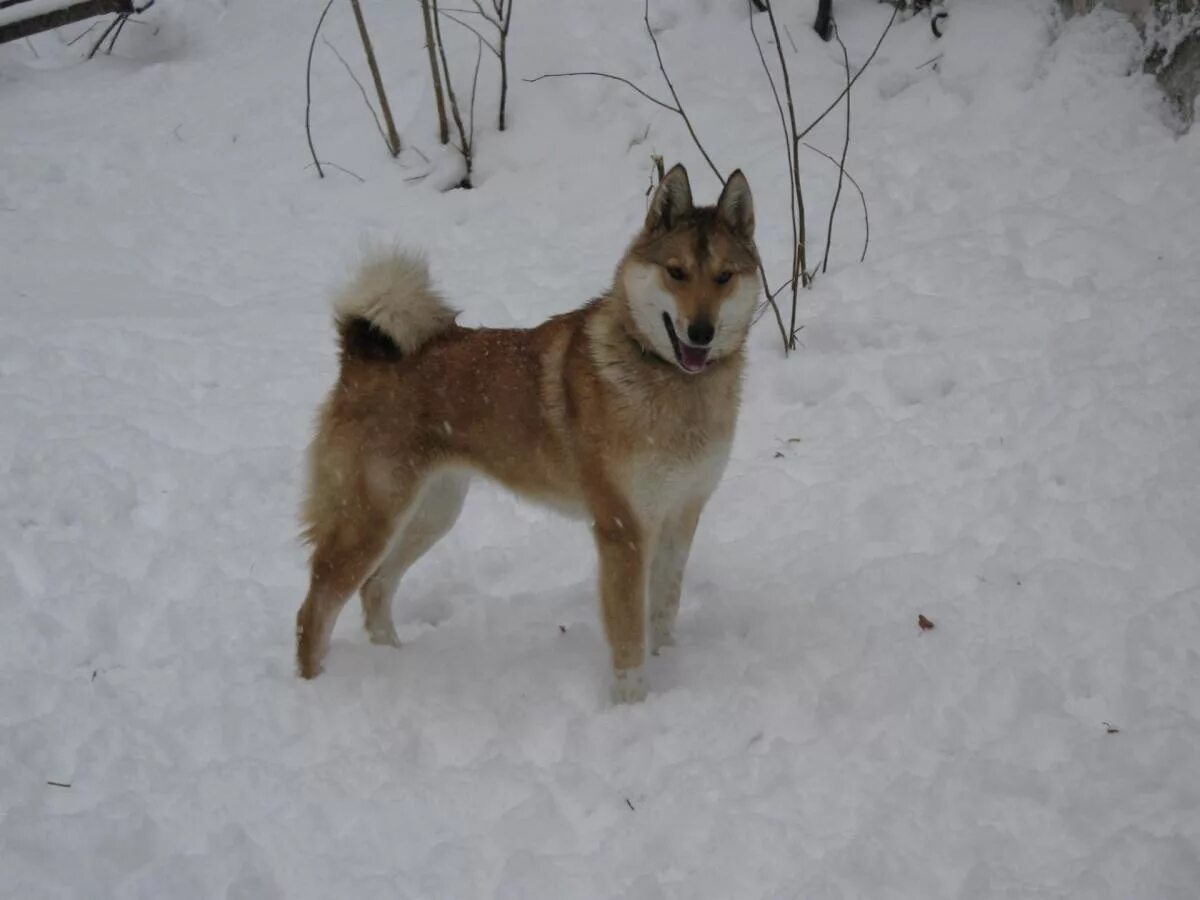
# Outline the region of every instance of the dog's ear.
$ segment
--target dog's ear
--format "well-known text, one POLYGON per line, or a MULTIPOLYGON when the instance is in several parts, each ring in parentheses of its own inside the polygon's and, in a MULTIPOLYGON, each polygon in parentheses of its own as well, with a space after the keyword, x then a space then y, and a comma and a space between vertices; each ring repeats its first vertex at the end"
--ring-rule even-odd
POLYGON ((740 169, 731 174, 725 184, 717 204, 718 213, 734 232, 748 240, 753 240, 755 221, 752 196, 747 180, 740 169))
POLYGON ((680 218, 694 210, 690 185, 687 173, 682 164, 676 164, 663 178, 655 193, 646 216, 645 227, 647 231, 671 228, 680 218))

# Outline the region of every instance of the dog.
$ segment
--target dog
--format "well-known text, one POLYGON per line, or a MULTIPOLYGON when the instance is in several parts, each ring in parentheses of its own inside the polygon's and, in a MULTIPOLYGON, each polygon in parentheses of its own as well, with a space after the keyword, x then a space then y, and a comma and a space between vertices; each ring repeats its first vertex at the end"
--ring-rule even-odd
POLYGON ((612 695, 615 702, 641 701, 648 691, 643 669, 648 637, 652 654, 671 642, 685 566, 699 517, 725 469, 737 420, 748 333, 760 295, 753 201, 747 180, 739 170, 728 178, 715 206, 694 206, 687 171, 677 164, 657 186, 643 225, 621 258, 607 294, 531 329, 466 329, 434 287, 421 257, 401 251, 376 253, 334 301, 341 374, 321 409, 309 455, 303 538, 311 547, 309 589, 297 616, 297 667, 303 679, 319 675, 336 617, 348 598, 359 589, 370 641, 399 646, 391 612, 392 597, 404 572, 450 530, 461 512, 471 475, 482 474, 524 496, 590 522, 599 559, 599 599, 613 670, 612 695))

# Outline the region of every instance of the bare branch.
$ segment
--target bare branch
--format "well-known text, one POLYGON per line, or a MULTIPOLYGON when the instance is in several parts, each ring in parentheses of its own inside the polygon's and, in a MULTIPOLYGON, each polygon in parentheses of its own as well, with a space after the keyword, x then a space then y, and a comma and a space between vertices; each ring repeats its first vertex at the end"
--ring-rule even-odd
POLYGON ((452 8, 446 8, 442 10, 443 14, 448 12, 451 13, 471 15, 482 15, 477 9, 456 8, 450 7, 452 8))
POLYGON ((309 147, 313 162, 321 179, 325 177, 312 140, 310 117, 311 105, 311 80, 312 58, 317 38, 324 20, 334 0, 328 0, 321 13, 314 30, 308 53, 306 71, 306 91, 305 128, 309 147))
POLYGON ((105 40, 110 34, 124 19, 125 15, 118 15, 104 30, 101 34, 99 39, 94 43, 87 55, 86 59, 91 60, 97 54, 105 40))
POLYGON ((482 56, 482 45, 484 43, 480 37, 477 44, 477 57, 474 69, 471 90, 469 113, 469 130, 468 145, 473 145, 475 114, 475 104, 478 78, 482 56))
POLYGON ((310 168, 315 165, 320 172, 321 165, 340 171, 353 177, 361 183, 365 183, 365 179, 354 172, 330 161, 318 162, 315 158, 313 163, 308 164, 305 168, 310 168))
POLYGON ((124 28, 130 19, 130 15, 123 15, 118 18, 118 23, 116 28, 109 43, 106 55, 111 55, 120 36, 124 28))
POLYGON ((471 0, 472 4, 475 6, 477 14, 479 15, 498 29, 501 27, 500 22, 490 16, 485 10, 479 0, 471 0))
POLYGON ((500 57, 500 51, 482 36, 479 31, 469 24, 446 11, 439 9, 439 14, 456 23, 470 32, 499 59, 500 57))
POLYGON ((646 29, 654 48, 660 71, 675 102, 675 110, 680 116, 699 151, 721 184, 726 180, 701 143, 684 108, 672 81, 668 74, 664 64, 658 42, 649 21, 649 0, 644 0, 644 13, 643 18, 646 29))
POLYGON ((103 32, 100 37, 91 48, 86 58, 90 60, 97 54, 107 37, 112 34, 106 54, 111 55, 117 40, 131 16, 144 12, 155 5, 156 0, 148 0, 141 5, 133 7, 132 11, 119 13, 103 32))
MULTIPOLYGON (((865 236, 863 248, 860 258, 860 262, 865 261, 868 249, 870 232, 868 207, 864 192, 857 181, 844 166, 840 167, 846 178, 855 188, 859 195, 863 211, 865 230, 865 236)), ((839 165, 838 160, 824 151, 805 141, 803 146, 825 158, 834 164, 839 165)))
POLYGON ((65 42, 65 46, 71 47, 96 28, 100 23, 95 21, 79 34, 75 37, 65 42))
MULTIPOLYGON (((749 20, 751 33, 764 71, 767 77, 777 109, 783 134, 790 188, 789 193, 791 214, 793 254, 799 242, 796 219, 796 167, 793 160, 795 149, 776 83, 769 67, 754 25, 753 10, 749 10, 749 20)), ((786 355, 790 348, 787 330, 775 300, 778 290, 771 292, 766 280, 765 271, 762 271, 762 281, 766 300, 773 308, 784 344, 786 355)))
POLYGON ((844 179, 846 158, 850 139, 851 120, 850 91, 851 74, 847 47, 841 38, 835 19, 831 19, 832 33, 842 51, 843 55, 847 86, 845 93, 845 107, 846 113, 845 132, 841 158, 838 164, 839 172, 837 184, 829 215, 826 239, 822 263, 822 274, 827 272, 828 263, 832 240, 833 225, 844 179))
POLYGON ((603 78, 620 82, 631 88, 637 93, 653 103, 676 114, 682 114, 679 109, 651 95, 626 78, 596 71, 579 71, 575 72, 549 73, 522 80, 528 83, 532 83, 549 78, 554 78, 584 76, 590 76, 603 78))
POLYGON ((806 225, 805 208, 799 171, 798 148, 800 141, 797 131, 795 112, 789 72, 773 10, 773 4, 768 3, 767 12, 774 39, 781 70, 787 104, 791 144, 792 184, 795 196, 796 208, 794 219, 796 241, 794 247, 791 286, 792 303, 788 337, 789 349, 795 349, 796 319, 798 301, 797 292, 801 285, 807 286, 809 282, 806 249, 806 225))
POLYGON ((831 104, 798 135, 798 141, 804 138, 839 104, 843 96, 848 93, 858 79, 872 62, 880 47, 895 21, 899 11, 899 7, 894 7, 892 14, 866 61, 849 81, 846 88, 838 95, 831 104))
POLYGON ((433 11, 433 25, 437 50, 440 57, 447 97, 450 103, 452 116, 459 134, 460 140, 459 150, 463 157, 466 169, 466 174, 460 186, 467 188, 471 188, 471 175, 473 166, 472 149, 469 133, 463 123, 452 81, 440 28, 440 17, 437 0, 430 0, 433 11))
POLYGON ((378 133, 390 151, 390 146, 382 125, 366 90, 362 83, 357 77, 348 63, 333 44, 323 37, 322 41, 333 53, 341 63, 349 76, 358 88, 377 128, 378 133))

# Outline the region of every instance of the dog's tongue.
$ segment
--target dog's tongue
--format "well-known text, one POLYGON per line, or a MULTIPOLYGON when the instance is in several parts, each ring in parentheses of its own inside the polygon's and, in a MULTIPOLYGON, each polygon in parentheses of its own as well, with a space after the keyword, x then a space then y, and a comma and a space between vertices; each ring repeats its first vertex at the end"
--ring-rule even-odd
POLYGON ((689 372, 696 373, 702 371, 706 366, 708 355, 708 348, 696 347, 689 346, 681 343, 680 348, 680 355, 683 368, 689 372))

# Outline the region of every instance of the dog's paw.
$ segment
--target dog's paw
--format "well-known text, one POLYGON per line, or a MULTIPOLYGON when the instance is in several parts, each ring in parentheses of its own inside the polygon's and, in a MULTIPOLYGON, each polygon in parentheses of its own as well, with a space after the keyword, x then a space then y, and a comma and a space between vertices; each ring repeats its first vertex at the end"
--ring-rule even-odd
POLYGON ((670 647, 675 645, 675 641, 670 632, 665 629, 661 631, 657 630, 653 630, 651 636, 651 651, 652 655, 657 656, 663 648, 670 647))
POLYGON ((397 648, 401 647, 401 642, 396 632, 394 627, 389 625, 385 628, 379 627, 368 629, 368 634, 370 642, 376 645, 391 646, 397 648))
POLYGON ((648 692, 648 685, 641 667, 631 669, 617 670, 614 674, 614 678, 612 690, 612 701, 619 704, 636 703, 645 700, 648 692))

